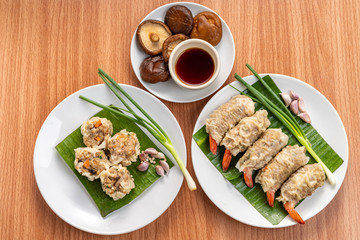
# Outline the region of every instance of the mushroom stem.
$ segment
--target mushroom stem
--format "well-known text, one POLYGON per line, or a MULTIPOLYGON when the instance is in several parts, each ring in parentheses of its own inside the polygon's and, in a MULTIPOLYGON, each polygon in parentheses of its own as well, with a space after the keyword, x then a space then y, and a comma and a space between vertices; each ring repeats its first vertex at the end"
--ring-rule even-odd
POLYGON ((159 40, 159 36, 155 33, 150 33, 150 35, 149 36, 151 41, 154 42, 158 42, 159 40))

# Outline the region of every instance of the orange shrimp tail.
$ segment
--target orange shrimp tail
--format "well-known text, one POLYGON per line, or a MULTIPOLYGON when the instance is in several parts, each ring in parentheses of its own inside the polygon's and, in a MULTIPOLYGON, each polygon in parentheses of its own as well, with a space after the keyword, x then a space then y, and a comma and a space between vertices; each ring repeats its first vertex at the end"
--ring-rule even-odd
POLYGON ((288 202, 287 201, 284 205, 285 210, 289 213, 290 217, 300 224, 305 224, 304 220, 301 217, 294 208, 294 205, 288 202))
POLYGON ((209 135, 209 140, 210 150, 215 156, 217 153, 217 144, 215 140, 210 136, 209 135))
POLYGON ((230 151, 226 149, 224 154, 222 162, 222 166, 223 172, 226 172, 230 164, 232 157, 232 155, 230 151))
POLYGON ((253 185, 252 172, 254 172, 250 169, 246 168, 243 170, 244 176, 244 180, 246 184, 249 188, 251 188, 255 185, 253 185))
POLYGON ((275 191, 270 189, 270 190, 266 192, 268 204, 272 207, 274 206, 275 191))

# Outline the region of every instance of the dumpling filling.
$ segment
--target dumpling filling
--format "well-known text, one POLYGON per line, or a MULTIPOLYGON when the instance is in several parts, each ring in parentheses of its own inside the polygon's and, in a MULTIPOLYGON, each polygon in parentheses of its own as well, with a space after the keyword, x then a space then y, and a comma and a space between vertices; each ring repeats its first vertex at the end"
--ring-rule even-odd
POLYGON ((104 152, 101 150, 94 148, 90 148, 86 147, 88 148, 79 148, 75 149, 75 159, 74 164, 75 168, 81 175, 85 176, 89 179, 88 180, 92 181, 99 178, 101 172, 106 170, 109 168, 109 164, 108 159, 104 152))
POLYGON ((139 155, 140 151, 140 145, 135 133, 126 131, 126 129, 124 129, 117 133, 112 137, 108 139, 107 144, 107 148, 110 152, 111 156, 109 161, 113 164, 122 164, 123 166, 127 166, 131 165, 132 162, 136 162, 137 156, 139 155))
POLYGON ((122 198, 132 190, 135 186, 134 181, 132 177, 126 167, 118 166, 114 166, 109 169, 110 170, 105 171, 100 174, 100 178, 102 186, 102 188, 104 192, 115 200, 121 199, 122 198))
POLYGON ((81 127, 81 132, 83 136, 83 141, 86 146, 95 148, 104 149, 106 146, 107 139, 111 137, 113 131, 113 127, 111 122, 108 119, 104 118, 94 117, 90 119, 86 121, 85 121, 81 127))

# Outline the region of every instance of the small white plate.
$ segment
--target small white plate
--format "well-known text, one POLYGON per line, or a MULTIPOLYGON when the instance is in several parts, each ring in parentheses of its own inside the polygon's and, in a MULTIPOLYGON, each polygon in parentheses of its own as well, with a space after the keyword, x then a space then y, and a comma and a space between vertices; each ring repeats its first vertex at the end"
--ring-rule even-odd
MULTIPOLYGON (((192 102, 205 98, 220 88, 227 79, 233 67, 235 56, 235 47, 233 37, 229 28, 223 19, 219 16, 221 20, 223 36, 219 44, 215 48, 218 52, 221 62, 221 66, 219 74, 216 80, 209 86, 203 89, 195 90, 186 89, 179 86, 171 79, 165 82, 161 82, 154 84, 149 83, 141 79, 139 68, 141 63, 148 55, 143 52, 136 39, 136 29, 131 44, 131 62, 135 74, 141 83, 149 92, 162 99, 172 102, 177 102, 181 103, 192 102)), ((170 4, 164 5, 154 10, 144 18, 141 22, 145 20, 152 19, 158 20, 163 22, 166 13, 169 8, 175 5, 182 5, 190 9, 194 17, 199 13, 205 11, 215 12, 210 9, 199 4, 184 2, 176 2, 170 4)))
MULTIPOLYGON (((324 186, 316 190, 314 194, 303 201, 296 209, 305 221, 315 215, 327 206, 337 193, 344 179, 348 163, 348 143, 346 133, 344 127, 340 118, 333 106, 321 93, 311 86, 297 79, 287 76, 275 74, 269 74, 281 91, 286 92, 292 89, 305 100, 307 109, 312 119, 312 125, 343 160, 345 161, 334 173, 337 179, 337 184, 334 186, 326 182, 324 186)), ((269 228, 278 228, 285 227, 298 224, 288 216, 277 225, 273 225, 260 214, 243 196, 232 184, 225 179, 211 163, 196 144, 194 140, 192 140, 191 150, 194 169, 198 180, 205 193, 218 208, 231 217, 246 224, 258 227, 269 228)), ((194 129, 193 135, 205 124, 205 120, 217 107, 226 102, 234 95, 239 93, 229 86, 226 86, 210 99, 199 116, 194 129)), ((243 79, 252 85, 257 79, 253 76, 248 76, 243 79)), ((241 90, 246 89, 237 81, 230 84, 241 90)), ((268 74, 261 74, 262 77, 268 74)))
MULTIPOLYGON (((150 223, 160 216, 170 205, 177 195, 184 177, 176 163, 168 176, 161 178, 129 204, 103 218, 95 204, 79 180, 56 151, 55 146, 85 121, 101 109, 79 98, 79 94, 106 105, 113 104, 123 106, 120 102, 108 88, 105 84, 85 88, 69 96, 53 109, 43 124, 38 135, 34 151, 34 168, 35 176, 40 192, 49 206, 58 216, 71 225, 82 230, 93 233, 108 235, 127 233, 138 229, 150 223)), ((174 116, 164 104, 152 95, 138 88, 126 85, 121 85, 154 119, 165 131, 169 136, 180 157, 186 166, 186 149, 184 137, 180 127, 174 116)), ((171 155, 151 135, 144 131, 158 147, 174 161, 171 155)))

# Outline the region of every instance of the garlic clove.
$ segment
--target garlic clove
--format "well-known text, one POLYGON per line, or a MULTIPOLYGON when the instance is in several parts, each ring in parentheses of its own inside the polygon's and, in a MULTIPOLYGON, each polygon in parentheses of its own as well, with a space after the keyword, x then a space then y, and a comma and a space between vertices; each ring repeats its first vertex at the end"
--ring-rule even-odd
POLYGON ((300 114, 299 113, 298 101, 297 100, 293 100, 290 105, 290 110, 296 115, 300 114))
POLYGON ((158 159, 165 159, 165 155, 161 152, 159 152, 156 154, 151 156, 158 159))
POLYGON ((155 168, 156 172, 159 176, 164 176, 165 174, 163 167, 159 165, 158 164, 155 168))
POLYGON ((311 123, 311 120, 309 114, 305 112, 306 113, 301 113, 297 115, 303 120, 303 121, 307 123, 311 123))
POLYGON ((144 161, 143 162, 147 160, 148 156, 146 153, 142 152, 139 156, 140 161, 144 161))
POLYGON ((157 154, 158 152, 156 149, 152 148, 146 148, 148 149, 144 150, 144 153, 148 154, 153 155, 157 154))
POLYGON ((298 100, 299 98, 299 96, 292 90, 291 89, 289 94, 292 100, 298 100))
POLYGON ((141 162, 137 167, 138 170, 142 172, 146 171, 147 170, 149 166, 149 162, 143 161, 145 162, 141 162))
POLYGON ((281 96, 284 102, 284 103, 286 106, 287 107, 289 106, 292 100, 289 94, 285 93, 280 93, 281 96))
POLYGON ((305 103, 304 102, 303 98, 299 97, 298 102, 298 106, 299 110, 301 113, 305 113, 306 111, 305 103))
POLYGON ((161 167, 165 170, 167 176, 169 174, 170 168, 166 161, 162 160, 160 160, 159 163, 161 167))

